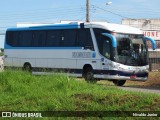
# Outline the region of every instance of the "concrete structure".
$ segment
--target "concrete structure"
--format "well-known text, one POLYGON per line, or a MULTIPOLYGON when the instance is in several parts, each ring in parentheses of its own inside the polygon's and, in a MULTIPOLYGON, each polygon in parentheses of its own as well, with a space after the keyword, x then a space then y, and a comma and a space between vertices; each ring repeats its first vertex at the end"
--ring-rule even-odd
POLYGON ((134 27, 139 28, 143 31, 144 35, 145 35, 152 38, 156 40, 157 45, 157 49, 156 51, 152 51, 151 48, 151 44, 149 43, 148 42, 149 54, 150 69, 153 70, 160 70, 160 19, 122 19, 122 24, 127 25, 134 27))

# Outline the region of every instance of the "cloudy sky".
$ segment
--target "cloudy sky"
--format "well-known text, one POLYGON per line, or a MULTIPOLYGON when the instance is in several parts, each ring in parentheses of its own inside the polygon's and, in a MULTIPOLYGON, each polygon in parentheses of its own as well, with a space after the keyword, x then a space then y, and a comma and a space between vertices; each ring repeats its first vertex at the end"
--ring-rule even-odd
MULTIPOLYGON (((15 27, 17 23, 22 23, 26 22, 33 23, 33 22, 44 23, 58 22, 61 20, 85 20, 85 14, 86 0, 1 0, 0 9, 0 33, 4 33, 6 29, 11 27, 15 27)), ((121 19, 124 18, 160 18, 160 0, 107 0, 90 0, 90 11, 91 21, 106 21, 116 23, 121 23, 121 19), (108 5, 105 4, 108 2, 112 2, 112 4, 108 5)), ((0 48, 3 48, 4 44, 4 35, 0 35, 0 48)))

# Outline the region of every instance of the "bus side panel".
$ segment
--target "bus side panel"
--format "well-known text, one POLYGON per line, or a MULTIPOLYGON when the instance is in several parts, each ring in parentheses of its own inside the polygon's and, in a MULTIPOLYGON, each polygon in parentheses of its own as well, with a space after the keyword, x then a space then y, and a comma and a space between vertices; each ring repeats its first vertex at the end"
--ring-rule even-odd
POLYGON ((4 64, 7 68, 7 66, 10 67, 16 67, 20 68, 18 67, 23 67, 25 63, 30 63, 33 68, 35 65, 35 59, 33 58, 31 58, 31 51, 27 52, 25 51, 27 50, 13 49, 5 49, 5 51, 4 56, 5 56, 4 60, 4 64))

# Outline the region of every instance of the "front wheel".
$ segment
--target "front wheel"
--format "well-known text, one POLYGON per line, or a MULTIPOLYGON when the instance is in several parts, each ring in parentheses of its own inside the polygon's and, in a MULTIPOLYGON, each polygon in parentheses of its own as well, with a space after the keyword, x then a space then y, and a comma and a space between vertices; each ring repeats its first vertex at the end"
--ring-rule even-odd
POLYGON ((90 83, 96 83, 97 82, 94 78, 94 76, 93 69, 89 67, 85 70, 85 72, 84 77, 87 82, 90 83))
POLYGON ((113 80, 113 83, 117 86, 123 86, 125 84, 126 80, 113 80))

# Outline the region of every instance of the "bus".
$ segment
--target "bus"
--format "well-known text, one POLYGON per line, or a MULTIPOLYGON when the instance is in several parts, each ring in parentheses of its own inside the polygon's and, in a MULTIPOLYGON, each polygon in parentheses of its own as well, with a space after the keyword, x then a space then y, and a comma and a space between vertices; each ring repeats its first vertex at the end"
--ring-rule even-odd
POLYGON ((146 81, 148 77, 149 66, 148 59, 148 50, 147 46, 146 41, 150 41, 154 50, 156 49, 156 44, 154 40, 150 38, 143 35, 142 31, 136 28, 131 27, 123 25, 104 22, 69 22, 71 23, 66 23, 36 26, 32 26, 17 28, 11 28, 7 29, 5 38, 4 53, 4 67, 21 68, 33 72, 41 72, 45 69, 46 72, 55 71, 53 70, 67 72, 69 75, 77 77, 84 77, 87 82, 92 82, 94 83, 100 80, 104 79, 112 81, 115 85, 119 86, 123 86, 127 80, 146 81))

